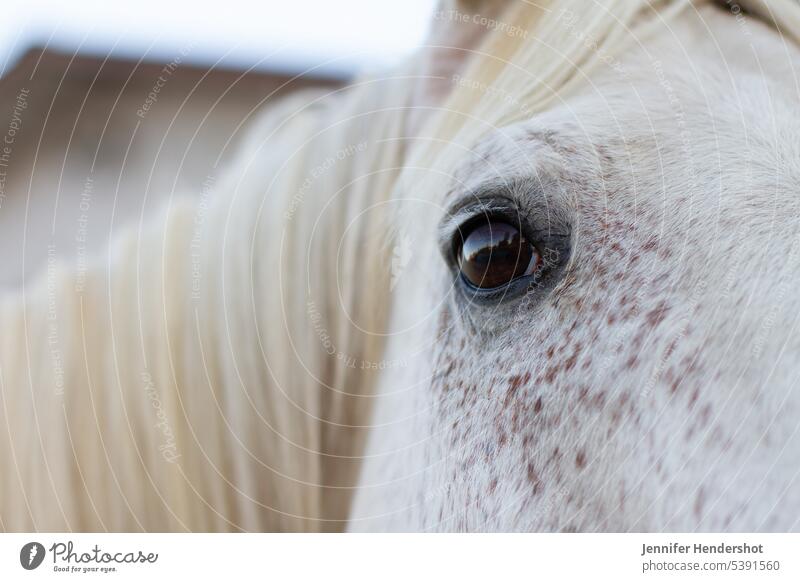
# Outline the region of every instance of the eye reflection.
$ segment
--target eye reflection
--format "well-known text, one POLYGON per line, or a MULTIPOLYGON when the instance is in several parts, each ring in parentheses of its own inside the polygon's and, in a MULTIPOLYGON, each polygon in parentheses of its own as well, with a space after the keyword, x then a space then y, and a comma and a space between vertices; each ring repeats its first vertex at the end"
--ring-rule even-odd
POLYGON ((464 239, 458 254, 458 262, 461 273, 465 280, 474 286, 483 289, 489 289, 501 287, 520 277, 533 274, 539 267, 542 261, 539 253, 535 246, 528 242, 517 228, 505 222, 491 221, 480 225, 469 231, 464 239))

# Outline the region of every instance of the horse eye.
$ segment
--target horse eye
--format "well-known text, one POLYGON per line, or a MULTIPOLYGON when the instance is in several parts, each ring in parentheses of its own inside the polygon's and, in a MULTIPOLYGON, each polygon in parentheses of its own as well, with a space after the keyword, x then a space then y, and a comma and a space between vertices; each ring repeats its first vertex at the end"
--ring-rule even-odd
POLYGON ((534 274, 542 264, 542 258, 536 247, 527 240, 517 228, 505 222, 489 220, 466 232, 457 254, 460 271, 463 278, 475 288, 490 289, 501 287, 518 278, 534 274))

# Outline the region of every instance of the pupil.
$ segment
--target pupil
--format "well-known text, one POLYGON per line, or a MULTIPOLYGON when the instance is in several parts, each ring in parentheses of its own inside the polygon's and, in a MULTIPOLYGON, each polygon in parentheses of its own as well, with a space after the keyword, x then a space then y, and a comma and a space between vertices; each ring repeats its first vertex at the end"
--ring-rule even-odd
POLYGON ((480 288, 494 288, 502 286, 516 278, 530 273, 536 265, 538 257, 536 250, 521 234, 518 229, 506 223, 494 222, 481 225, 472 230, 464 241, 459 258, 459 265, 462 275, 473 285, 480 288))

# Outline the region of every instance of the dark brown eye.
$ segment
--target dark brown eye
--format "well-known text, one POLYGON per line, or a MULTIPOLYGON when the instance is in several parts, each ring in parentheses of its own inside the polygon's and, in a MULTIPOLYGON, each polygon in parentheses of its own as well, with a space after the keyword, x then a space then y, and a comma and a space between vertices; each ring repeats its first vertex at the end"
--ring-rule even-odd
POLYGON ((458 263, 462 276, 473 286, 483 289, 489 289, 501 287, 520 277, 533 274, 541 265, 542 259, 536 247, 529 242, 516 227, 502 221, 491 221, 479 225, 467 232, 458 254, 458 263))

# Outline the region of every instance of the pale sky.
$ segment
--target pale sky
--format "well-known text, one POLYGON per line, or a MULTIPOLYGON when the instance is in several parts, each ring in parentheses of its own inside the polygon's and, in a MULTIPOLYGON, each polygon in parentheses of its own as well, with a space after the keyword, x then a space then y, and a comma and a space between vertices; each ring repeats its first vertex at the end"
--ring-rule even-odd
POLYGON ((222 66, 298 72, 321 64, 320 73, 346 75, 365 68, 381 67, 399 60, 422 41, 435 0, 405 0, 401 3, 378 0, 222 0, 196 0, 191 2, 168 0, 29 0, 6 3, 0 23, 0 74, 4 73, 29 47, 45 45, 72 54, 76 52, 103 57, 112 52, 114 56, 168 62, 185 51, 184 61, 204 65, 216 63, 222 66))

